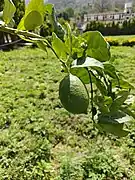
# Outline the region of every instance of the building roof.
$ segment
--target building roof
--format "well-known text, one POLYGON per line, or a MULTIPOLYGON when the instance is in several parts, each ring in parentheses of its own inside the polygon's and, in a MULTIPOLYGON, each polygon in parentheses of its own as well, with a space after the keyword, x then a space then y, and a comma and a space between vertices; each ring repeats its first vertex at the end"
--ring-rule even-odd
POLYGON ((129 3, 125 3, 125 8, 132 8, 132 2, 127 2, 129 3))
POLYGON ((122 11, 120 12, 111 12, 99 13, 86 14, 86 16, 88 15, 92 16, 95 15, 101 16, 99 15, 110 15, 113 14, 113 15, 117 14, 115 15, 120 14, 126 14, 122 11))

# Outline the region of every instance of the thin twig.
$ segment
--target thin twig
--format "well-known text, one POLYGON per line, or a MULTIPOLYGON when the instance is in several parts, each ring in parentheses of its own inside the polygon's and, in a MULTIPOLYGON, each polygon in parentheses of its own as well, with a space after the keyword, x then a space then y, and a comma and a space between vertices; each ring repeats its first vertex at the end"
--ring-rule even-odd
POLYGON ((22 39, 20 39, 9 43, 7 43, 0 45, 0 48, 3 47, 15 44, 22 41, 22 39))
POLYGON ((20 35, 22 35, 26 37, 36 38, 40 38, 43 39, 45 38, 37 34, 31 32, 20 30, 19 30, 12 28, 6 26, 0 25, 0 31, 15 35, 15 34, 19 36, 20 35))

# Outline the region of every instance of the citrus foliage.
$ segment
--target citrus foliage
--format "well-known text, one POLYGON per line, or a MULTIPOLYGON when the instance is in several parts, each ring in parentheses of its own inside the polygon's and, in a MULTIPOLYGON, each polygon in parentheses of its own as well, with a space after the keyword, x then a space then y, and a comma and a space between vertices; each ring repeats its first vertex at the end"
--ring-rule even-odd
MULTIPOLYGON (((84 84, 89 84, 90 92, 90 104, 93 123, 102 131, 111 133, 118 136, 125 136, 129 132, 124 130, 124 123, 132 119, 130 116, 134 116, 133 111, 127 106, 126 101, 128 99, 132 85, 125 81, 120 74, 110 62, 110 47, 108 43, 101 34, 100 32, 96 31, 91 32, 87 32, 83 34, 76 37, 71 31, 69 24, 65 23, 62 27, 57 21, 55 14, 55 9, 52 4, 48 5, 44 4, 44 0, 31 0, 26 8, 24 17, 21 20, 19 24, 17 29, 8 28, 7 26, 12 19, 15 9, 14 5, 11 0, 5 0, 3 23, 0 27, 0 30, 15 34, 28 41, 40 44, 40 47, 46 51, 46 48, 50 48, 62 64, 62 70, 69 75, 73 73, 76 78, 80 78, 84 84), (46 23, 46 16, 50 20, 52 36, 50 37, 43 37, 37 34, 29 32, 29 30, 34 30, 39 27, 46 23)), ((78 97, 75 101, 71 107, 68 100, 69 93, 66 94, 64 93, 65 89, 63 89, 61 93, 61 87, 60 89, 60 95, 63 93, 66 97, 64 103, 62 98, 62 103, 67 110, 71 112, 78 113, 84 113, 84 111, 74 111, 74 105, 78 103, 78 97), (70 106, 73 110, 68 108, 70 106)), ((82 87, 80 92, 82 99, 79 97, 82 101, 84 94, 82 87)), ((88 99, 86 105, 85 105, 80 101, 85 110, 87 109, 88 103, 88 99)), ((72 80, 68 81, 65 81, 67 87, 70 82, 72 85, 72 80)), ((86 90, 85 94, 87 94, 86 90)))
MULTIPOLYGON (((21 0, 14 0, 12 1, 5 1, 5 2, 8 6, 9 3, 13 4, 11 3, 13 2, 16 8, 16 11, 13 18, 16 24, 16 27, 20 21, 21 18, 23 17, 25 9, 25 2, 21 0)), ((0 3, 0 10, 2 14, 4 12, 2 11, 4 6, 4 1, 5 0, 1 0, 0 3)), ((12 8, 13 10, 13 5, 12 8)), ((5 18, 7 18, 6 16, 5 18)))
POLYGON ((41 25, 42 23, 42 17, 38 11, 34 10, 30 12, 26 17, 24 21, 24 26, 26 30, 34 30, 36 27, 41 25), (33 21, 34 18, 34 23, 33 21))

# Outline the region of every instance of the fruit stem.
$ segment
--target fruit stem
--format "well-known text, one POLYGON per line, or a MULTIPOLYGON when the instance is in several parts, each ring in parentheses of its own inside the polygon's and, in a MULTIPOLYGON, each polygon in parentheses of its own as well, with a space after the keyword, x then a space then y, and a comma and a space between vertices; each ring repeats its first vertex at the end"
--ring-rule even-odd
POLYGON ((88 68, 86 68, 88 72, 90 81, 90 85, 91 93, 91 105, 92 119, 93 123, 95 123, 93 110, 94 108, 93 101, 94 97, 93 92, 93 87, 92 82, 91 71, 88 70, 88 68))
POLYGON ((68 73, 70 73, 69 69, 66 63, 61 59, 59 57, 51 45, 47 40, 46 42, 45 42, 48 46, 53 52, 57 58, 58 60, 59 58, 59 60, 65 68, 66 69, 68 73))

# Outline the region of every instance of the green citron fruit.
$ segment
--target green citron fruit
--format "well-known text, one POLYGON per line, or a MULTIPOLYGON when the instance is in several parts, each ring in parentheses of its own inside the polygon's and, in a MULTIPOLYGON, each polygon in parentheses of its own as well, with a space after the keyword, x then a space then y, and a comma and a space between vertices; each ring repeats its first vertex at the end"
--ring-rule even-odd
POLYGON ((85 86, 82 82, 78 77, 71 74, 67 76, 60 82, 59 91, 59 96, 62 104, 66 110, 74 114, 78 114, 85 113, 86 115, 89 104, 89 95, 87 90, 85 86))
POLYGON ((33 10, 35 11, 32 11, 28 14, 24 20, 24 26, 26 30, 34 30, 34 29, 42 24, 42 18, 41 14, 37 11, 33 10))

